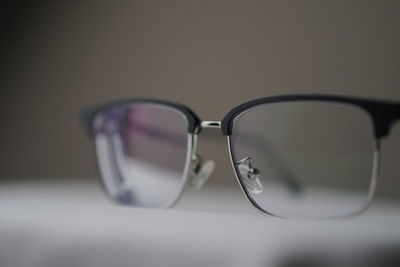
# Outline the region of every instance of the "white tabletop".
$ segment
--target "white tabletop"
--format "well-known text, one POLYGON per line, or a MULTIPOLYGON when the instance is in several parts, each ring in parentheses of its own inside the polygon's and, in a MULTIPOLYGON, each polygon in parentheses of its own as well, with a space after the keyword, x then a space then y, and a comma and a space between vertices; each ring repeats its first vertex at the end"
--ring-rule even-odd
POLYGON ((247 202, 238 189, 208 186, 199 191, 189 190, 175 209, 166 210, 123 207, 111 203, 104 195, 97 183, 74 183, 27 183, 1 184, 0 193, 0 266, 24 267, 67 266, 247 266, 266 266, 279 267, 282 262, 300 253, 306 254, 311 252, 313 257, 339 255, 345 256, 364 255, 367 251, 400 244, 400 205, 375 202, 366 214, 350 221, 309 222, 284 220, 266 217, 260 214, 247 202))

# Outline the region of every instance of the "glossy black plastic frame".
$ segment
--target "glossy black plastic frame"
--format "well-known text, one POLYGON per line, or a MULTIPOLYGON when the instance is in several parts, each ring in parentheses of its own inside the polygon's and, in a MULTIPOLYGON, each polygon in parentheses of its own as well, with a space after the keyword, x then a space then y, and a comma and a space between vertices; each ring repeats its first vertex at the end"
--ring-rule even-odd
POLYGON ((89 134, 93 135, 93 130, 92 128, 93 122, 97 114, 114 107, 120 107, 129 105, 137 103, 148 103, 165 105, 178 110, 185 116, 188 122, 188 133, 197 133, 200 125, 201 121, 197 115, 193 111, 187 107, 178 103, 161 100, 155 99, 137 98, 139 99, 131 99, 114 101, 110 103, 105 104, 92 108, 87 109, 82 111, 81 117, 89 134))
MULTIPOLYGON (((362 98, 342 96, 322 95, 287 95, 267 97, 253 100, 242 104, 234 108, 225 116, 221 122, 221 126, 222 134, 229 137, 232 133, 233 120, 241 113, 255 106, 264 104, 284 102, 295 101, 319 101, 341 103, 352 105, 360 108, 366 111, 372 118, 375 137, 379 139, 388 135, 391 127, 394 122, 400 118, 400 103, 362 98)), ((182 112, 188 120, 188 133, 199 133, 201 130, 201 120, 191 109, 178 103, 154 99, 127 99, 129 100, 116 101, 90 109, 82 111, 82 118, 89 133, 92 133, 92 123, 97 113, 110 108, 138 103, 152 103, 165 105, 176 109, 182 112)))
POLYGON ((255 106, 264 104, 284 102, 295 101, 316 101, 349 104, 360 108, 366 111, 371 116, 373 123, 375 137, 379 138, 387 136, 393 123, 400 118, 400 103, 389 102, 376 100, 352 97, 339 96, 317 95, 287 95, 283 96, 277 96, 261 98, 247 102, 236 107, 229 112, 223 119, 221 125, 222 131, 224 135, 232 135, 232 128, 233 120, 241 113, 255 106))

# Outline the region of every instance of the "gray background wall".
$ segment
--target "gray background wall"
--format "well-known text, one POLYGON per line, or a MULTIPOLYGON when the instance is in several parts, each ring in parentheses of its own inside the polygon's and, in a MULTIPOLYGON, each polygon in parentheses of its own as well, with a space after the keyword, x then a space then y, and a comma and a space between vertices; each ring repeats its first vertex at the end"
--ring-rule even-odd
MULTIPOLYGON (((114 99, 130 97, 154 97, 181 102, 193 108, 205 120, 219 120, 230 108, 247 100, 271 95, 293 93, 325 93, 375 97, 400 101, 400 1, 98 1, 82 0, 78 1, 2 1, 1 8, 1 30, 0 123, 0 179, 77 178, 92 177, 96 175, 91 144, 79 124, 78 113, 81 108, 114 99)), ((394 127, 390 139, 383 142, 383 160, 379 194, 391 197, 400 195, 398 191, 400 184, 398 163, 400 142, 399 127, 394 127)), ((233 182, 233 175, 228 159, 227 149, 224 137, 208 138, 204 136, 200 141, 200 153, 206 158, 216 158, 219 167, 213 177, 214 182, 233 182)), ((213 136, 218 133, 210 131, 204 133, 213 136)))

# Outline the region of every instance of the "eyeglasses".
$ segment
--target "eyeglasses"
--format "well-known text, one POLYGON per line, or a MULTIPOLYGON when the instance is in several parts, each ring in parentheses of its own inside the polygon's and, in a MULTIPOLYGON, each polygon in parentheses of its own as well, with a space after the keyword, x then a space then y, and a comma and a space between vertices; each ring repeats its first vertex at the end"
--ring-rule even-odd
POLYGON ((195 113, 183 105, 159 100, 137 99, 116 102, 98 107, 84 112, 84 120, 95 143, 99 168, 105 190, 112 199, 121 204, 139 207, 171 207, 179 200, 185 186, 190 183, 199 189, 214 169, 214 164, 211 160, 204 164, 196 153, 197 137, 203 128, 220 128, 227 138, 230 158, 239 185, 248 199, 261 213, 284 218, 313 219, 337 218, 358 215, 367 209, 374 195, 379 166, 379 141, 388 135, 391 126, 400 116, 400 104, 371 100, 337 96, 305 95, 291 95, 262 98, 245 103, 233 109, 221 121, 201 121, 195 113))

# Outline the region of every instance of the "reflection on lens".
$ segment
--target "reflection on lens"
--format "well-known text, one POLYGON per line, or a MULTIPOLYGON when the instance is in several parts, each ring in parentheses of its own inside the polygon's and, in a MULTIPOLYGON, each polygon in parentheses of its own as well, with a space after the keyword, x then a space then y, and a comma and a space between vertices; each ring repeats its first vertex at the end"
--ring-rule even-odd
POLYGON ((179 195, 183 184, 183 177, 188 151, 188 124, 185 116, 179 111, 165 105, 149 103, 140 103, 111 109, 98 115, 95 120, 96 146, 99 164, 104 184, 111 197, 121 203, 130 205, 148 207, 164 207, 172 204, 179 195))
POLYGON ((290 218, 316 219, 347 215, 359 211, 367 202, 370 188, 374 157, 374 139, 371 119, 365 111, 357 107, 346 104, 327 102, 301 101, 286 102, 265 104, 256 106, 240 114, 234 119, 231 137, 230 141, 233 161, 240 180, 251 199, 262 209, 267 212, 278 216, 290 218))

